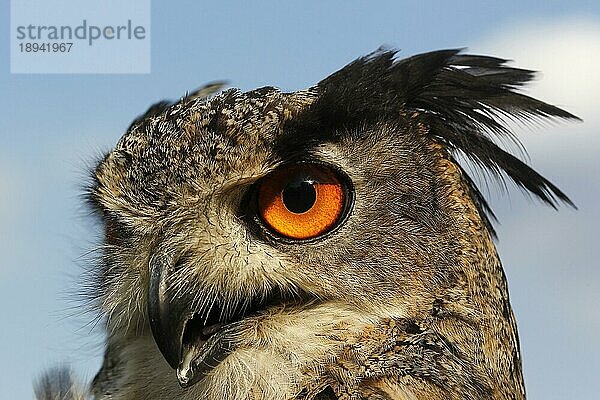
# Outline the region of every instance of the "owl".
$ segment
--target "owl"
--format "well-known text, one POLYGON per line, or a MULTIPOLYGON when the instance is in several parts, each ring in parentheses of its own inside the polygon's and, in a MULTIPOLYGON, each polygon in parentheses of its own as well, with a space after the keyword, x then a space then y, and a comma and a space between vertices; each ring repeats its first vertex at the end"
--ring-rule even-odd
MULTIPOLYGON (((494 214, 465 165, 501 180, 506 179, 551 206, 573 202, 548 180, 497 143, 516 140, 505 122, 511 120, 577 119, 574 115, 519 92, 534 72, 507 66, 503 59, 444 50, 398 59, 394 50, 382 49, 356 60, 308 89, 288 93, 269 86, 246 92, 211 84, 174 102, 159 102, 133 122, 114 148, 102 158, 93 172, 88 198, 105 231, 99 266, 91 273, 88 297, 106 330, 104 363, 85 393, 71 397, 117 400, 198 399, 396 400, 403 399, 525 399, 518 334, 502 266, 494 245, 494 214)), ((48 375, 38 387, 38 397, 69 391, 65 374, 57 384, 48 375)))

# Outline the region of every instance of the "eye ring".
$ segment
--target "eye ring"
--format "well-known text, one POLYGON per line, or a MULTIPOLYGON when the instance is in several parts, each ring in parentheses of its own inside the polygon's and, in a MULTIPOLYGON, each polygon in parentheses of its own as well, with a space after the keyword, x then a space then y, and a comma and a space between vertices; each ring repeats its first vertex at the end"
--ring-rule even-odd
POLYGON ((307 162, 301 162, 292 164, 285 164, 258 181, 255 186, 255 193, 257 216, 261 226, 265 228, 271 236, 286 241, 305 241, 319 239, 339 227, 345 220, 349 213, 354 197, 354 192, 350 179, 338 169, 326 164, 307 162))

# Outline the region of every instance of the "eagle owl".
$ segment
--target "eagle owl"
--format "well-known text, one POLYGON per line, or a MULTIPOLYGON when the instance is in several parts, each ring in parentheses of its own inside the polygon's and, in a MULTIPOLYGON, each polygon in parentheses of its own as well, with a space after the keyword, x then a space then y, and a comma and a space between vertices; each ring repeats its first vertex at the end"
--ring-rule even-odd
MULTIPOLYGON (((114 148, 96 165, 88 195, 90 203, 103 222, 105 231, 100 267, 94 272, 89 297, 104 323, 107 337, 103 365, 84 396, 112 400, 196 399, 525 399, 519 342, 503 270, 494 246, 493 213, 459 158, 497 178, 506 178, 551 206, 572 201, 553 184, 496 143, 501 140, 516 141, 504 122, 511 119, 534 121, 549 118, 576 119, 572 114, 518 92, 534 76, 531 71, 509 67, 503 59, 442 50, 397 60, 395 51, 383 49, 356 60, 309 89, 288 93, 269 86, 247 92, 210 85, 175 102, 159 102, 134 121, 114 148)), ((63 390, 48 375, 37 388, 39 397, 63 390)))

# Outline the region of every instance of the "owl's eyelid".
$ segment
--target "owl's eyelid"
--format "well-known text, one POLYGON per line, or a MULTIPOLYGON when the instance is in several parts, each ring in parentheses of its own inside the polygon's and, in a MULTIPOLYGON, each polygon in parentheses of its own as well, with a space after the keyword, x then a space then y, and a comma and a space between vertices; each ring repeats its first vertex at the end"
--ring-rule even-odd
POLYGON ((261 179, 282 168, 303 165, 314 165, 331 170, 337 174, 341 175, 349 179, 348 175, 340 165, 336 163, 329 160, 326 160, 320 157, 317 157, 311 154, 303 154, 280 162, 276 164, 272 167, 264 174, 263 174, 261 179))

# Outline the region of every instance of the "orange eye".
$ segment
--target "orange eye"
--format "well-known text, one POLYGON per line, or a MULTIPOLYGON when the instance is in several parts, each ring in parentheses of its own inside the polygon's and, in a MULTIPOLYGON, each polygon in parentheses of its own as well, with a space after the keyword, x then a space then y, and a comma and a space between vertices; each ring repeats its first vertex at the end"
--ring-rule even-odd
POLYGON ((283 167, 264 178, 260 183, 258 190, 258 208, 263 221, 273 230, 286 237, 294 239, 310 239, 323 234, 333 228, 340 219, 347 203, 347 191, 334 172, 324 166, 313 164, 298 164, 283 167))

